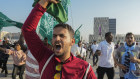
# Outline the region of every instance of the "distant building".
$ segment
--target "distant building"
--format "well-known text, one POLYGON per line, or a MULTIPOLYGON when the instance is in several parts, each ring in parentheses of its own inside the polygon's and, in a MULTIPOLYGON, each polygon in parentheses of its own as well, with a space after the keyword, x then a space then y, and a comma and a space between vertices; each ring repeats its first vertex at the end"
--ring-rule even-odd
POLYGON ((17 33, 8 33, 3 37, 6 37, 10 39, 11 40, 18 40, 20 36, 21 33, 19 32, 17 33))
POLYGON ((2 31, 0 33, 0 39, 3 39, 5 35, 9 33, 10 32, 2 31))
POLYGON ((116 19, 109 19, 109 32, 113 32, 112 33, 115 37, 116 33, 116 19))
POLYGON ((94 28, 93 37, 91 37, 91 36, 91 34, 89 38, 91 41, 91 38, 94 40, 95 40, 99 41, 104 40, 105 33, 109 32, 113 32, 112 33, 115 37, 116 33, 116 19, 111 19, 108 17, 95 17, 94 20, 94 28))
POLYGON ((90 34, 89 37, 89 42, 93 42, 95 40, 94 35, 90 34))
POLYGON ((20 32, 16 33, 10 33, 5 31, 1 31, 3 32, 0 32, 0 38, 2 41, 4 37, 6 37, 10 40, 8 41, 12 43, 15 41, 19 40, 20 35, 21 33, 20 32))
POLYGON ((94 20, 94 34, 93 32, 94 36, 94 40, 103 40, 104 38, 105 33, 109 31, 109 18, 107 17, 95 17, 94 20))

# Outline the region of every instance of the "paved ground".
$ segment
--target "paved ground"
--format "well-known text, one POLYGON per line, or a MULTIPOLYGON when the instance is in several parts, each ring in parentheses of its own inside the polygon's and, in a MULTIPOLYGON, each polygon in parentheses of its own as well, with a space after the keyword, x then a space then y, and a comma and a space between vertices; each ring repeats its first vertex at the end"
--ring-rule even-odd
MULTIPOLYGON (((97 66, 94 66, 93 68, 92 58, 88 59, 87 57, 87 63, 88 61, 91 65, 96 75, 97 75, 96 70, 97 66)), ((118 68, 115 68, 115 78, 113 79, 119 79, 119 72, 118 68)), ((105 74, 104 79, 108 79, 106 75, 105 74)))
MULTIPOLYGON (((13 79, 11 77, 13 65, 13 61, 11 56, 8 61, 8 65, 7 63, 8 69, 8 74, 9 72, 8 77, 4 77, 4 76, 5 75, 0 73, 0 79, 13 79)), ((118 70, 118 68, 115 68, 115 78, 113 79, 119 79, 118 70)), ((92 64, 92 56, 91 59, 88 59, 87 57, 87 62, 91 63, 91 66, 92 64)), ((92 66, 93 67, 93 69, 96 75, 96 70, 97 66, 94 67, 92 66)), ((104 79, 107 79, 107 76, 105 74, 104 79)), ((1 73, 1 68, 0 71, 1 73)), ((18 79, 18 78, 17 77, 17 79, 18 79)))

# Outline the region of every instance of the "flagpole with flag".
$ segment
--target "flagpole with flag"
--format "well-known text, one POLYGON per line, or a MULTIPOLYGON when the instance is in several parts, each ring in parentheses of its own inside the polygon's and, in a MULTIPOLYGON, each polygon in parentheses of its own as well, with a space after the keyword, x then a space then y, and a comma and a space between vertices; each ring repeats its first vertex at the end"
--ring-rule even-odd
POLYGON ((5 15, 1 12, 0 13, 0 30, 4 27, 16 26, 17 28, 21 28, 23 24, 24 23, 22 23, 15 21, 12 20, 5 15))
POLYGON ((75 31, 74 37, 75 39, 75 44, 79 44, 78 43, 80 40, 80 33, 79 29, 81 28, 82 24, 81 24, 79 28, 75 31))
POLYGON ((76 31, 80 29, 82 25, 82 23, 77 30, 76 31))

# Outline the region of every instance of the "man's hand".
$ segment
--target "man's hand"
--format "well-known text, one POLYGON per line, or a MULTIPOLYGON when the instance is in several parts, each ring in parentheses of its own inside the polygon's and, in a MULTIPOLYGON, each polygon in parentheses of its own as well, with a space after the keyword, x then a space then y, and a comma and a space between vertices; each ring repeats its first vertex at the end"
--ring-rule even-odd
POLYGON ((39 3, 43 8, 46 8, 49 3, 53 3, 57 4, 59 2, 56 0, 40 0, 39 3))
POLYGON ((81 59, 81 55, 79 53, 76 57, 81 59))
POLYGON ((131 62, 136 63, 138 62, 138 59, 135 57, 131 57, 130 60, 131 62))
POLYGON ((118 64, 118 65, 122 70, 126 70, 127 68, 127 67, 121 64, 118 64))
POLYGON ((81 57, 81 55, 79 54, 76 56, 81 57))
POLYGON ((115 63, 114 62, 114 67, 117 68, 117 64, 115 63))
POLYGON ((86 61, 86 56, 84 56, 83 59, 84 60, 86 61))
POLYGON ((58 0, 48 0, 49 2, 57 4, 58 2, 58 0))
POLYGON ((99 57, 101 55, 101 51, 100 50, 96 50, 95 54, 96 53, 99 57))

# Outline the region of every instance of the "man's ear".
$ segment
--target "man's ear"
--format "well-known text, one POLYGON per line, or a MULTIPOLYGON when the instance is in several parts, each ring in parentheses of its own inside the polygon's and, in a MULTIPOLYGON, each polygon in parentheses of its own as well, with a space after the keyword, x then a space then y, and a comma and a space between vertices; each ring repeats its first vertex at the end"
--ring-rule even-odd
POLYGON ((72 38, 71 42, 71 46, 75 44, 75 38, 72 38))

